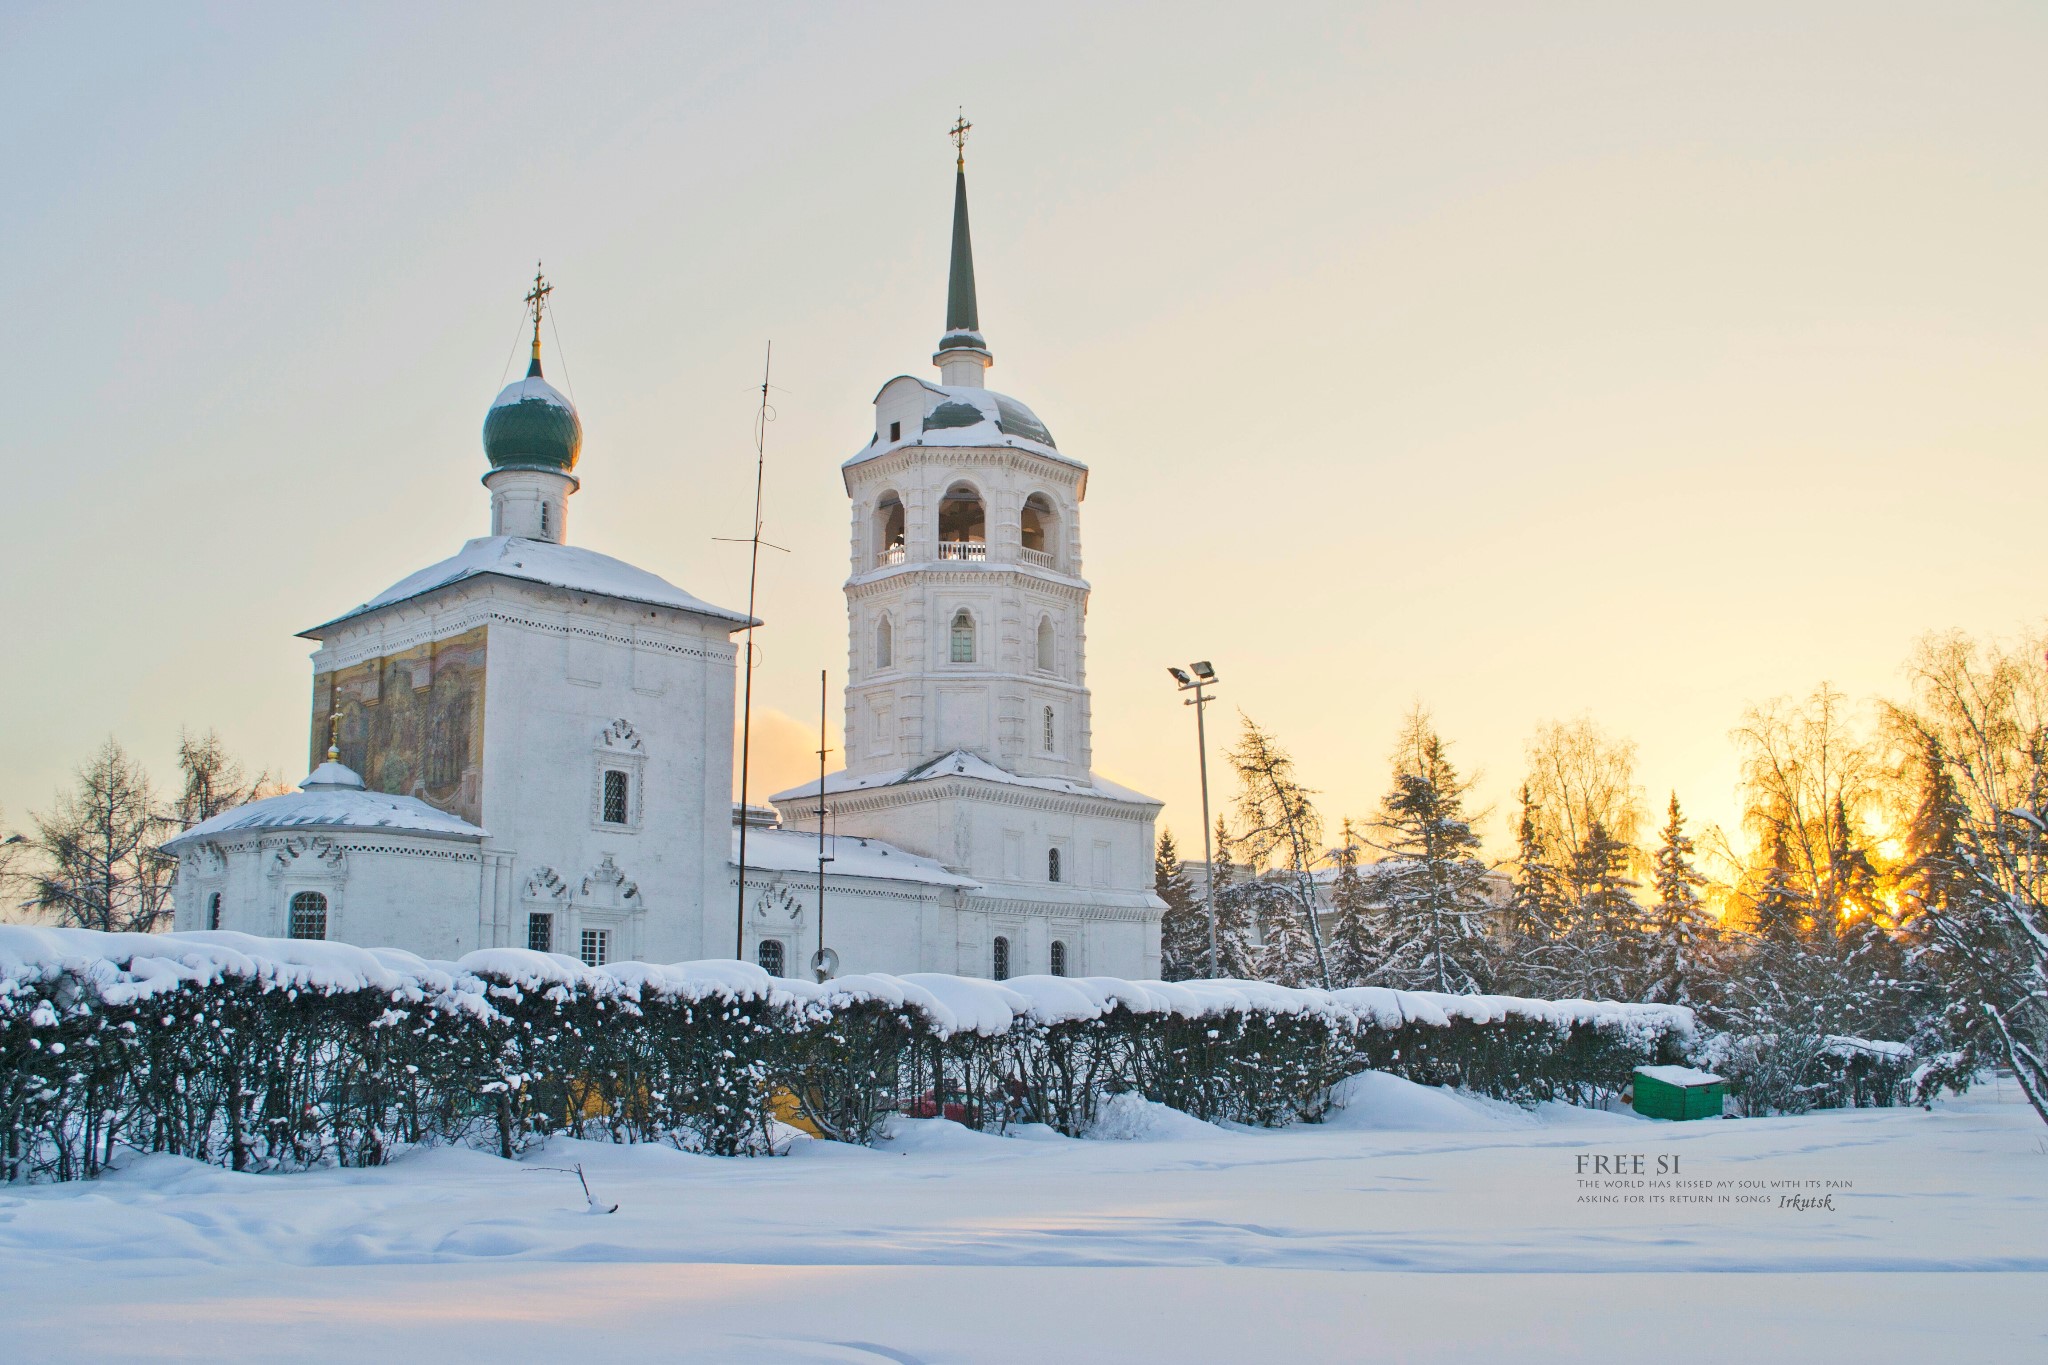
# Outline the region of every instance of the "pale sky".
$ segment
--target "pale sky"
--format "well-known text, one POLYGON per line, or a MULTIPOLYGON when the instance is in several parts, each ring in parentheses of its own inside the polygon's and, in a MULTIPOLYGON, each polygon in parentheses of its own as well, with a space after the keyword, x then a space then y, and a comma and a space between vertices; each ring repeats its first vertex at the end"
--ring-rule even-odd
POLYGON ((293 638, 489 529, 478 428, 506 367, 536 257, 559 287, 549 377, 574 393, 587 433, 570 536, 726 605, 744 606, 746 524, 762 345, 775 342, 778 419, 769 437, 764 566, 761 793, 805 775, 819 667, 843 682, 847 511, 836 467, 868 438, 872 393, 895 373, 923 374, 942 323, 954 108, 975 122, 968 161, 990 386, 1028 402, 1092 475, 1082 515, 1097 769, 1168 802, 1162 822, 1199 847, 1193 732, 1163 666, 1209 657, 1225 678, 1211 739, 1219 753, 1240 706, 1293 749, 1330 822, 1373 809, 1401 713, 1425 702, 1497 811, 1484 830, 1499 851, 1527 737, 1542 722, 1586 713, 1637 744, 1651 802, 1673 787, 1705 819, 1733 813, 1731 728, 1746 703, 1831 681, 1857 697, 1897 691, 1901 659, 1926 629, 2008 633, 2044 615, 2034 542, 2048 482, 2048 8, 2037 4, 1646 4, 831 6, 7 6, 0 10, 5 528, 0 540, 0 828, 20 827, 106 734, 120 738, 168 785, 177 727, 214 728, 248 761, 299 776, 307 746, 308 643, 293 638))

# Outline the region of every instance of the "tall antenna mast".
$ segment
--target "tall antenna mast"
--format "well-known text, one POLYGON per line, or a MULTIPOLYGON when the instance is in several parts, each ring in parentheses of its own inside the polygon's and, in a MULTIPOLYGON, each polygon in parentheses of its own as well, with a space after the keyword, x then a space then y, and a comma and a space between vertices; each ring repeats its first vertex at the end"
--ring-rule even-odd
POLYGON ((756 498, 750 546, 750 570, 745 651, 741 769, 741 801, 736 878, 736 958, 745 961, 746 845, 749 822, 749 779, 752 677, 754 669, 755 608, 762 525, 762 507, 765 461, 765 427, 772 417, 769 401, 772 340, 767 345, 756 428, 757 464, 756 498))

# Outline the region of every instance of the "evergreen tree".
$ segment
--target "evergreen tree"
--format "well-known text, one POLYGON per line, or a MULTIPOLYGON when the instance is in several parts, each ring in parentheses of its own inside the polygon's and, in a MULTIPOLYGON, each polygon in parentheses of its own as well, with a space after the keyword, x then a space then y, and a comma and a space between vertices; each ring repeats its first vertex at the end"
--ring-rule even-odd
POLYGON ((1470 784, 1459 777, 1442 740, 1419 709, 1411 715, 1397 750, 1393 787, 1384 798, 1375 823, 1385 849, 1399 864, 1382 874, 1388 894, 1373 916, 1375 935, 1384 948, 1375 983, 1410 989, 1467 992, 1479 991, 1486 966, 1481 924, 1492 908, 1484 893, 1485 869, 1475 856, 1479 841, 1464 810, 1464 799, 1470 784))
POLYGON ((1506 992, 1543 998, 1558 994, 1565 974, 1563 943, 1568 916, 1565 874, 1551 863, 1543 845, 1539 821, 1540 806, 1528 782, 1520 790, 1515 869, 1512 892, 1504 919, 1496 976, 1498 987, 1506 992))
POLYGON ((1331 890, 1332 911, 1329 950, 1333 977, 1339 986, 1365 985, 1378 966, 1378 945, 1373 935, 1367 881, 1359 874, 1360 842, 1351 820, 1343 825, 1343 846, 1336 851, 1339 869, 1331 890))
POLYGON ((1626 872, 1633 850, 1610 833, 1604 823, 1595 819, 1573 859, 1569 877, 1578 894, 1572 909, 1567 935, 1577 993, 1586 998, 1631 998, 1643 973, 1644 944, 1641 929, 1642 913, 1632 894, 1637 884, 1626 872))
POLYGON ((1192 885, 1187 869, 1180 861, 1171 831, 1161 831, 1155 855, 1155 892, 1167 905, 1161 921, 1161 969, 1163 980, 1179 980, 1207 976, 1209 961, 1209 946, 1206 908, 1192 885))
POLYGON ((1258 892, 1255 879, 1245 875, 1245 870, 1233 862, 1233 844, 1223 820, 1219 816, 1214 833, 1214 894, 1217 920, 1218 970, 1221 977, 1232 979, 1257 979, 1257 965, 1254 960, 1257 943, 1254 920, 1258 892))
POLYGON ((1706 881, 1693 865, 1694 841, 1687 832, 1675 791, 1670 798, 1667 821, 1654 862, 1654 885, 1657 899, 1650 914, 1642 1000, 1693 1006, 1705 998, 1712 971, 1710 948, 1716 935, 1714 921, 1697 891, 1706 881))

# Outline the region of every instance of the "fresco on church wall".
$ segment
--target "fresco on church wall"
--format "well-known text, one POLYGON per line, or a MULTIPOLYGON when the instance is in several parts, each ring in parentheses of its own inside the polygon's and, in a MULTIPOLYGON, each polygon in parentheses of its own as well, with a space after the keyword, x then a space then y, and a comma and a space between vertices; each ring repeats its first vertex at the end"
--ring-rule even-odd
POLYGON ((330 718, 340 712, 336 742, 342 762, 360 774, 370 789, 415 797, 471 823, 480 824, 487 627, 479 627, 461 635, 314 677, 311 762, 322 761, 329 742, 330 718))

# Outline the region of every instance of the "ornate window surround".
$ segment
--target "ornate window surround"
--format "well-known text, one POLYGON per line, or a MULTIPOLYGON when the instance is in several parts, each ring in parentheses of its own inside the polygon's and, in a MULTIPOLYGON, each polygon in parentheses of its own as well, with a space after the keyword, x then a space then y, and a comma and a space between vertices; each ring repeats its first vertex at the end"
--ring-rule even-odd
POLYGON ((621 717, 601 729, 596 743, 590 782, 591 797, 590 822, 594 830, 609 833, 638 832, 643 826, 646 755, 644 743, 631 725, 621 717), (605 821, 605 774, 608 770, 625 773, 627 783, 626 820, 623 824, 605 821))

